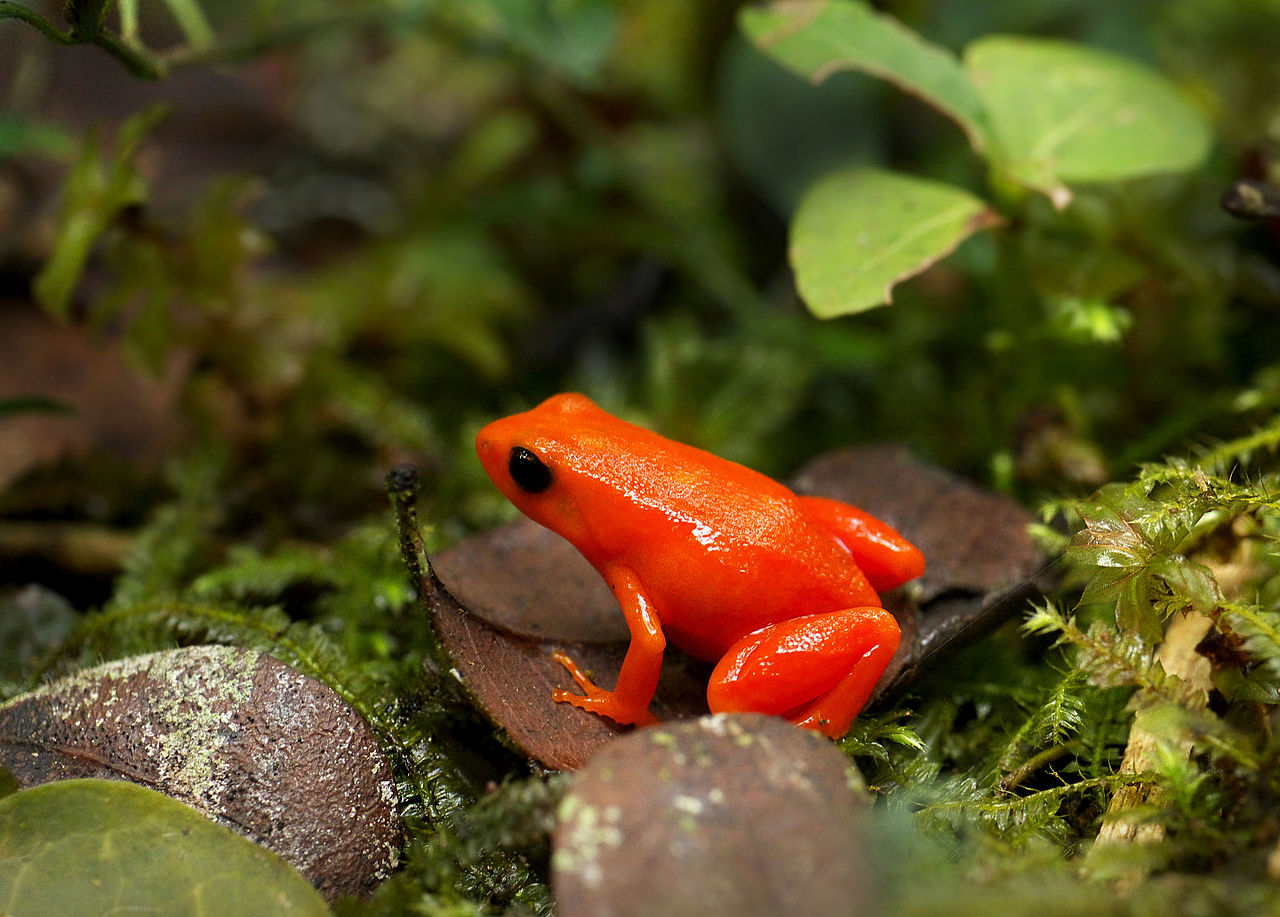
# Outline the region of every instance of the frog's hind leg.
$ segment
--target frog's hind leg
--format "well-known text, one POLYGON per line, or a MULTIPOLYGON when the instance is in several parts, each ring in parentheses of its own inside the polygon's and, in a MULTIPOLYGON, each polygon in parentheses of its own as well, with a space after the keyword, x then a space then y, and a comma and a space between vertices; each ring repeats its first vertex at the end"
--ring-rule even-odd
POLYGON ((866 606, 801 617, 770 625, 745 636, 732 646, 714 669, 706 694, 711 712, 760 712, 785 716, 793 722, 837 739, 846 733, 897 649, 900 634, 895 618, 882 608, 866 606))
POLYGON ((808 515, 835 536, 848 550, 874 589, 881 594, 921 575, 925 569, 925 559, 921 551, 888 524, 859 508, 830 499, 803 495, 800 500, 808 515))

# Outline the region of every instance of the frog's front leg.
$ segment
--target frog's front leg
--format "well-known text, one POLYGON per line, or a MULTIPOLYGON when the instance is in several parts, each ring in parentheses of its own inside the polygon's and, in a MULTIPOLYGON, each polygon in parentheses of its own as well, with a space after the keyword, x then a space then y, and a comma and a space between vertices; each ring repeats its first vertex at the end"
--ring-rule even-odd
POLYGON ((610 691, 595 686, 587 675, 562 651, 553 655, 571 674, 585 696, 562 690, 553 691, 553 699, 558 702, 567 702, 585 710, 606 716, 622 724, 650 725, 657 721, 647 709, 656 690, 666 643, 656 611, 645 595, 634 572, 623 566, 611 566, 600 571, 619 601, 631 635, 630 643, 623 662, 615 689, 610 691))
POLYGON ((897 649, 900 637, 897 621, 883 608, 867 606, 799 617, 770 625, 739 639, 718 663, 709 682, 707 697, 711 712, 760 712, 784 716, 796 724, 819 731, 832 738, 844 736, 897 649))

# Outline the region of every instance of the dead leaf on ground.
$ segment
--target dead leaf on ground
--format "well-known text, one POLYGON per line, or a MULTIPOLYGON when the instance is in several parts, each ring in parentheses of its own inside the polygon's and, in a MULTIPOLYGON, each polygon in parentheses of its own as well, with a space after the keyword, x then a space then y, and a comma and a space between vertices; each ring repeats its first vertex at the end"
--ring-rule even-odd
MULTIPOLYGON (((628 638, 615 602, 597 574, 566 541, 524 518, 468 539, 435 558, 423 589, 441 640, 458 675, 484 711, 527 754, 553 769, 575 769, 616 736, 631 729, 551 699, 551 690, 575 687, 551 653, 562 648, 605 686, 614 684, 628 638)), ((904 632, 901 647, 879 684, 872 701, 909 683, 921 667, 998 626, 1037 590, 1045 559, 1026 532, 1032 517, 1021 505, 922 461, 900 446, 873 446, 832 452, 809 463, 791 483, 798 492, 825 496, 858 505, 893 525, 923 550, 929 566, 921 580, 883 598, 904 632)), ((706 714, 705 687, 711 667, 668 647, 653 711, 661 720, 706 714)))
POLYGON ((820 456, 804 466, 790 483, 797 492, 823 496, 856 505, 890 523, 922 550, 928 563, 924 575, 909 587, 919 612, 914 639, 904 629, 903 643, 872 698, 892 693, 909 683, 921 668, 986 635, 1024 605, 1027 600, 1048 588, 1050 576, 1044 555, 1027 530, 1036 519, 1021 504, 920 459, 900 445, 879 445, 840 450, 820 456))
POLYGON ((66 412, 19 413, 0 417, 0 491, 29 470, 68 458, 101 455, 146 468, 157 468, 182 433, 177 404, 181 377, 186 373, 183 359, 174 359, 162 379, 150 377, 129 362, 121 346, 86 328, 60 325, 30 307, 0 308, 0 398, 39 396, 68 407, 66 412))
POLYGON ((330 901, 343 894, 366 895, 388 876, 397 863, 400 835, 395 786, 390 766, 365 722, 330 688, 267 655, 234 647, 201 645, 121 660, 86 670, 0 706, 0 762, 24 788, 56 780, 92 777, 128 780, 163 792, 287 859, 330 901))

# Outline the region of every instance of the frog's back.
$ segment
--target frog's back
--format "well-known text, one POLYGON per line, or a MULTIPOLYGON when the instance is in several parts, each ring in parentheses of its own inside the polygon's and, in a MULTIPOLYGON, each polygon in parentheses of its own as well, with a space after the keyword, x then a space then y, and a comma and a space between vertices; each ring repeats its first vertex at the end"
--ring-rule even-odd
POLYGON ((587 533, 576 546, 598 568, 617 562, 633 570, 660 609, 663 625, 673 642, 700 658, 715 659, 738 638, 768 624, 798 616, 881 603, 845 547, 829 531, 812 521, 792 491, 770 478, 738 464, 628 424, 617 430, 608 421, 624 423, 604 414, 606 421, 588 431, 591 441, 578 441, 580 500, 596 508, 581 518, 587 533))

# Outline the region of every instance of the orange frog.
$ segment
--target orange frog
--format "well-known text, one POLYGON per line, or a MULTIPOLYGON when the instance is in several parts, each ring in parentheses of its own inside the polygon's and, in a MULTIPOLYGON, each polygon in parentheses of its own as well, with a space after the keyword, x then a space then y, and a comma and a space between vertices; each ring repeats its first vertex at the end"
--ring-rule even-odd
POLYGON ((845 734, 899 645, 899 628, 876 594, 919 576, 925 568, 922 553, 886 524, 852 506, 824 498, 800 496, 760 473, 620 420, 579 394, 560 394, 526 412, 492 422, 479 432, 476 443, 480 460, 492 481, 524 514, 570 541, 609 584, 623 611, 632 637, 614 691, 598 688, 566 654, 555 654, 586 695, 557 690, 552 697, 623 723, 648 724, 655 721, 647 708, 655 692, 667 639, 698 659, 717 662, 706 693, 711 712, 750 711, 776 714, 835 738, 845 734))

